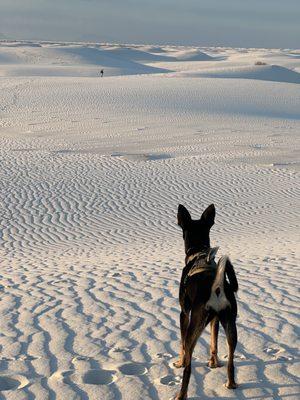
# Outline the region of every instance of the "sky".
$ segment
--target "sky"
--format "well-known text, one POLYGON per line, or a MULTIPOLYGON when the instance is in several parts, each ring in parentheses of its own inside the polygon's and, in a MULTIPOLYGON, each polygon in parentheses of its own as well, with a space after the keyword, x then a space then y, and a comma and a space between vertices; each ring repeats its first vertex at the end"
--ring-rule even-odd
POLYGON ((151 0, 0 0, 0 39, 16 39, 39 40, 108 42, 113 43, 160 44, 194 45, 203 46, 256 47, 281 48, 300 48, 300 0, 151 0))

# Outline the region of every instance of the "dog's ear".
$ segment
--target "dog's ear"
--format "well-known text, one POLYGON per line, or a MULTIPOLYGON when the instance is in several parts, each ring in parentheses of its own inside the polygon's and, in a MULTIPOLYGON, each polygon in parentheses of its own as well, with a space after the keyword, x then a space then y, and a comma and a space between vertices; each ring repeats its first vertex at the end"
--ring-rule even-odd
POLYGON ((183 229, 184 229, 188 226, 191 221, 191 216, 189 212, 184 206, 180 204, 178 207, 178 211, 177 216, 178 225, 183 229))
POLYGON ((200 221, 204 223, 209 229, 214 225, 215 214, 215 208, 214 204, 210 204, 203 213, 200 219, 200 221))

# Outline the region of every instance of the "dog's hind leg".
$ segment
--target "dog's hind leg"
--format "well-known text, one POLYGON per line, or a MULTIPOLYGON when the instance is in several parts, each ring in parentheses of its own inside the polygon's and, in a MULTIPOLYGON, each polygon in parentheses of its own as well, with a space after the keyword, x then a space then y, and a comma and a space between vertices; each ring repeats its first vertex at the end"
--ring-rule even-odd
POLYGON ((224 328, 226 335, 227 342, 228 346, 228 362, 227 369, 228 379, 225 385, 228 389, 235 389, 237 386, 234 375, 234 352, 236 347, 237 341, 237 332, 235 319, 230 318, 222 319, 220 318, 222 324, 224 328))
POLYGON ((189 325, 187 331, 185 339, 184 348, 184 369, 182 383, 180 392, 176 395, 176 400, 183 400, 187 399, 187 394, 188 388, 191 372, 191 365, 192 355, 196 344, 199 337, 207 324, 207 312, 202 309, 202 310, 197 309, 192 312, 189 325))
POLYGON ((218 351, 218 347, 217 343, 218 339, 219 323, 219 320, 216 316, 211 322, 211 332, 210 351, 210 358, 208 364, 209 368, 216 368, 220 366, 218 359, 217 353, 218 351))
POLYGON ((179 368, 184 367, 184 363, 185 343, 185 339, 189 323, 189 312, 181 311, 180 316, 180 322, 181 342, 181 347, 180 351, 179 360, 173 363, 173 365, 177 368, 179 368))

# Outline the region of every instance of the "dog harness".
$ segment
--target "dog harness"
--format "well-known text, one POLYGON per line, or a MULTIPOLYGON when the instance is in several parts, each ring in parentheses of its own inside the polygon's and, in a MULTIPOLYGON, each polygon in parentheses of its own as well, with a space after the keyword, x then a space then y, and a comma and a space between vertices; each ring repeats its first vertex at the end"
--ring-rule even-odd
POLYGON ((186 285, 188 278, 196 274, 202 273, 202 272, 206 271, 217 270, 217 265, 213 259, 209 263, 207 260, 210 250, 209 248, 208 251, 195 253, 187 258, 187 261, 186 266, 188 270, 188 271, 184 279, 184 285, 186 285))

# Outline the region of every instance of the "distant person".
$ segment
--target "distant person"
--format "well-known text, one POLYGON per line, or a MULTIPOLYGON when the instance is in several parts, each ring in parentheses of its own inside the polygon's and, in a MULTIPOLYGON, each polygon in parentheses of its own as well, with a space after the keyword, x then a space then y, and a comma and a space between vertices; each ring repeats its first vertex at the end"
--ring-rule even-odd
POLYGON ((102 76, 103 78, 104 72, 103 68, 100 72, 101 78, 102 76))

